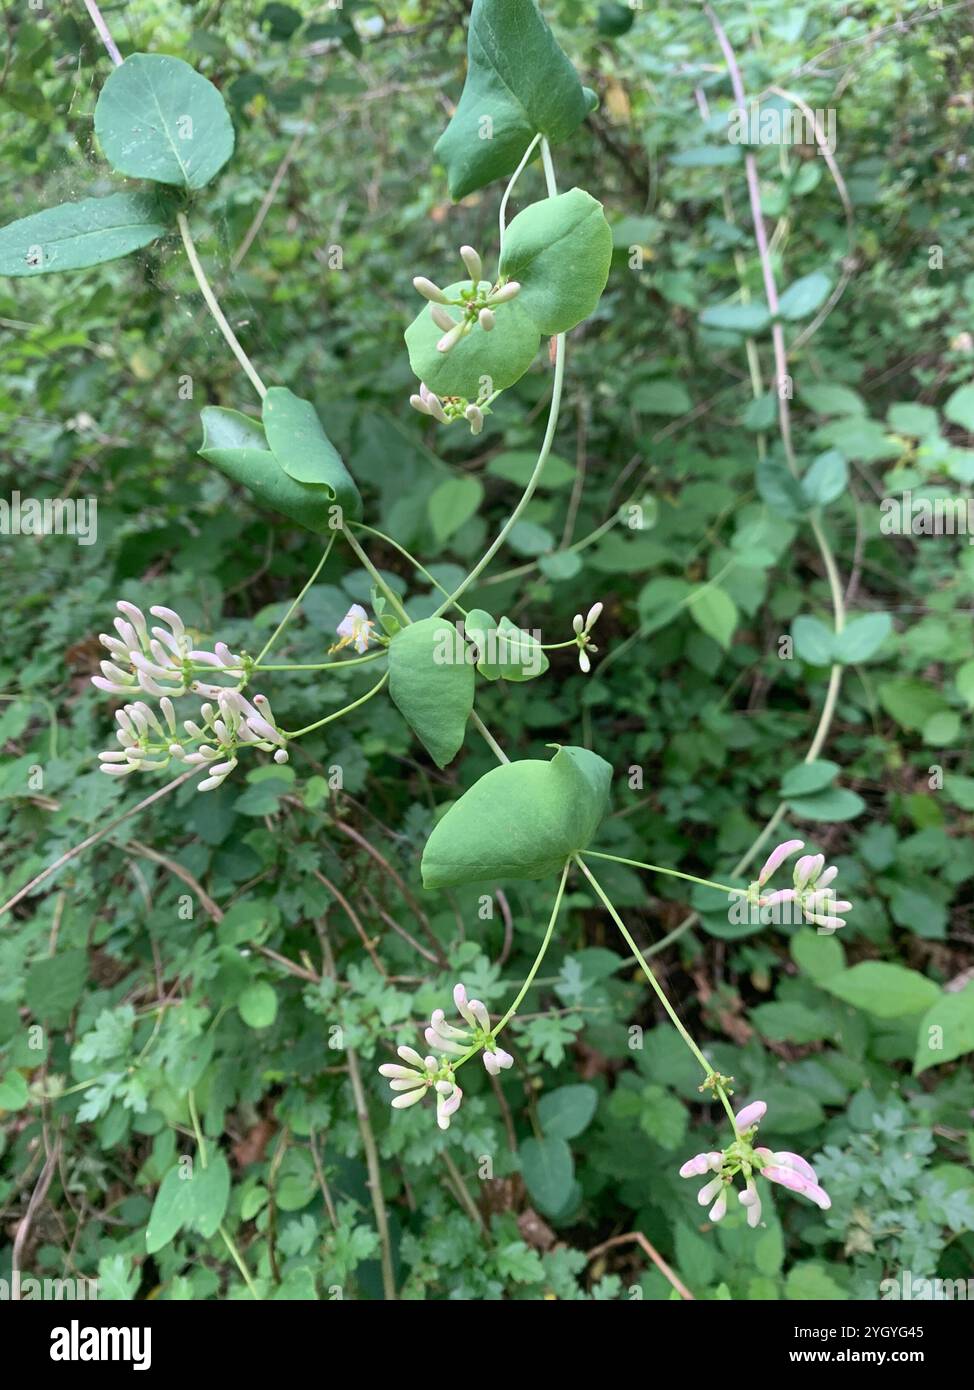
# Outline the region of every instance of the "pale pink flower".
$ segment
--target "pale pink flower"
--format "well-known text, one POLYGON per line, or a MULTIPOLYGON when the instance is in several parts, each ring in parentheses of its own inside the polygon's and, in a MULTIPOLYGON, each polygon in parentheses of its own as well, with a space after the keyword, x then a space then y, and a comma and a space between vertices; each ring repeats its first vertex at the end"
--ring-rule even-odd
POLYGON ((736 1114, 735 1119, 739 1132, 758 1125, 766 1113, 767 1107, 765 1102, 758 1100, 747 1105, 736 1114))
POLYGON ((758 886, 763 886, 774 874, 783 863, 793 854, 804 847, 804 841, 794 839, 779 844, 774 848, 762 867, 757 880, 758 886))
POLYGON ((351 644, 360 655, 367 651, 371 637, 371 631, 374 625, 368 618, 366 610, 360 604, 352 604, 348 611, 337 627, 337 634, 341 640, 328 650, 332 652, 338 651, 351 644))

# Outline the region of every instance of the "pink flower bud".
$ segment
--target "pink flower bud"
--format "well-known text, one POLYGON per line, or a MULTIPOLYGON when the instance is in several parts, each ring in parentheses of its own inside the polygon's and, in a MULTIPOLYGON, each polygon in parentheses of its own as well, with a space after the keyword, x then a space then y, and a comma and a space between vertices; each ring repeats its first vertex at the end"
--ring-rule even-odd
POLYGON ((736 1123, 739 1130, 745 1130, 760 1123, 767 1110, 767 1104, 762 1101, 754 1101, 740 1110, 735 1117, 736 1123))
POLYGON ((781 843, 771 852, 760 872, 757 881, 762 886, 769 880, 785 860, 798 850, 804 848, 804 842, 796 839, 781 843))

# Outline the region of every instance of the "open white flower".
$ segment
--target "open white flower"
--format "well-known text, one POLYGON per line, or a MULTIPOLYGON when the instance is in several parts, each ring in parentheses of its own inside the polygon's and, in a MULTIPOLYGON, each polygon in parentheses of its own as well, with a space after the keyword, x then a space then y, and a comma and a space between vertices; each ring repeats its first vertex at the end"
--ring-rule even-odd
POLYGON ((363 654, 368 650, 374 624, 368 617, 365 609, 360 604, 353 604, 337 627, 337 631, 340 641, 329 649, 330 653, 339 651, 351 644, 359 654, 363 654))

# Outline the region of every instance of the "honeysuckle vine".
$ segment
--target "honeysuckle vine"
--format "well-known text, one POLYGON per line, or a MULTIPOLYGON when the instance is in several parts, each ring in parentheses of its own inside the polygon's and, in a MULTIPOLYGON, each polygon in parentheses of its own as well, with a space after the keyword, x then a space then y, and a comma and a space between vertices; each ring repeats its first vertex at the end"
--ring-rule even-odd
MULTIPOLYGON (((218 90, 184 62, 142 53, 122 59, 93 0, 85 2, 115 67, 97 102, 94 129, 115 172, 149 182, 152 195, 113 194, 89 214, 96 237, 53 264, 44 243, 58 231, 62 208, 22 218, 26 274, 98 263, 137 249, 176 229, 201 296, 260 405, 260 418, 223 406, 203 409, 201 457, 266 505, 328 540, 313 572, 257 656, 192 628, 165 603, 144 611, 122 597, 95 686, 126 701, 115 713, 117 747, 98 755, 103 771, 114 778, 175 767, 205 794, 234 774, 242 758, 263 754, 283 763, 295 741, 350 715, 385 689, 432 761, 444 768, 459 754, 472 724, 499 762, 446 809, 429 837, 420 866, 427 890, 505 879, 559 878, 551 913, 536 960, 499 1021, 458 982, 452 994, 456 1021, 438 1006, 423 1031, 424 1053, 404 1041, 380 1068, 398 1111, 434 1098, 436 1122, 445 1130, 461 1110, 460 1070, 477 1056, 494 1079, 517 1063, 498 1038, 512 1025, 554 938, 570 874, 576 875, 608 915, 702 1074, 700 1092, 723 1109, 733 1137, 723 1151, 703 1151, 683 1164, 682 1176, 709 1178, 698 1195, 715 1223, 725 1216, 734 1181, 749 1227, 761 1223, 759 1177, 829 1206, 808 1160, 752 1143, 767 1107, 756 1099, 735 1112, 733 1078, 721 1075, 689 1032, 646 959, 689 928, 696 916, 642 952, 591 865, 610 860, 711 888, 757 912, 787 909, 822 932, 840 929, 851 904, 835 896, 836 869, 814 852, 797 859, 790 888, 774 888, 771 880, 805 844, 795 839, 779 843, 748 887, 724 884, 591 848, 607 809, 613 768, 587 747, 555 746, 553 755, 512 761, 474 707, 478 680, 533 680, 547 669, 546 650, 575 648, 581 671, 590 672, 602 602, 587 595, 566 640, 544 644, 508 619, 459 604, 505 544, 538 488, 558 430, 566 374, 567 334, 593 313, 608 279, 613 240, 600 203, 581 188, 558 192, 552 148, 581 125, 592 103, 533 0, 475 0, 469 29, 487 24, 496 44, 523 45, 538 61, 520 92, 516 73, 502 97, 485 81, 482 46, 471 42, 465 92, 437 148, 456 200, 506 178, 498 206, 497 266, 489 266, 490 248, 460 247, 465 278, 441 288, 433 266, 418 268, 412 283, 424 304, 404 333, 417 386, 409 402, 428 423, 446 427, 462 420, 479 435, 497 397, 531 370, 544 339, 552 343, 549 413, 535 464, 515 506, 478 561, 450 593, 400 544, 363 520, 359 489, 310 402, 283 386, 267 385, 229 324, 203 266, 191 231, 192 196, 218 173, 233 152, 233 129, 218 90), (309 664, 268 663, 267 659, 339 541, 373 581, 369 608, 355 602, 339 623, 326 661, 309 664), (287 671, 328 672, 383 662, 379 676, 366 692, 300 730, 282 729, 259 682, 287 671), (432 616, 415 621, 366 550, 372 536, 388 544, 442 595, 432 616), (545 194, 507 222, 511 194, 535 157, 540 157, 545 194), (473 118, 488 100, 499 101, 493 139, 483 140, 473 118), (559 117, 532 125, 539 87, 559 117), (127 198, 124 235, 111 220, 117 198, 127 198), (193 132, 186 149, 173 130, 186 118, 193 132), (191 717, 176 704, 192 700, 191 717)), ((769 306, 777 303, 754 156, 744 160, 755 232, 769 306)), ((837 634, 846 620, 838 569, 817 515, 808 520, 830 585, 837 634)), ((836 663, 807 761, 815 761, 828 734, 843 669, 836 663)), ((736 103, 744 109, 744 91, 731 47, 713 11, 705 6, 730 72, 736 103)), ((732 873, 742 873, 773 836, 785 810, 780 806, 732 873)), ((779 424, 786 462, 796 472, 786 397, 779 392, 779 424)), ((773 318, 774 367, 780 380, 788 365, 783 330, 773 318)), ((756 351, 749 341, 748 360, 756 396, 763 390, 756 351)), ((380 1191, 372 1190, 378 1227, 387 1229, 380 1191)))

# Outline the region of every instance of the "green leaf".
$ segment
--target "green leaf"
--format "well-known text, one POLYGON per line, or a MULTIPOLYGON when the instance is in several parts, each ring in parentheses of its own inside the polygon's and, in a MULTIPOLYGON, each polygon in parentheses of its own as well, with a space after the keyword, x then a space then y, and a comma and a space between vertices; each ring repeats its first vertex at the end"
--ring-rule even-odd
MULTIPOLYGON (((526 487, 534 471, 537 460, 537 452, 533 450, 504 451, 494 456, 488 463, 485 471, 490 476, 497 477, 514 484, 522 489, 526 487)), ((568 486, 575 480, 576 467, 556 454, 549 454, 537 486, 539 491, 560 489, 568 486)))
POLYGON ((531 633, 517 627, 509 618, 503 616, 498 624, 485 610, 474 609, 469 612, 464 624, 464 633, 474 644, 478 653, 477 668, 489 681, 501 678, 517 682, 530 680, 544 673, 550 664, 537 639, 531 633))
POLYGON ((29 1094, 27 1081, 20 1071, 11 1069, 0 1078, 0 1113, 22 1110, 28 1104, 29 1094))
POLYGON ((887 1019, 909 1016, 930 1008, 940 995, 939 987, 929 978, 898 964, 879 961, 866 961, 841 972, 822 982, 823 987, 842 1000, 879 1018, 887 1019))
POLYGON ((804 1262, 793 1266, 789 1272, 785 1282, 784 1296, 788 1301, 846 1301, 850 1295, 830 1276, 822 1265, 812 1262, 804 1262))
POLYGON ((574 1138, 586 1129, 594 1115, 598 1102, 598 1092, 592 1085, 575 1084, 560 1087, 543 1093, 538 1104, 538 1118, 546 1137, 567 1140, 574 1138))
POLYGON ((168 232, 162 204, 156 196, 144 193, 122 192, 103 197, 93 197, 47 209, 18 220, 0 229, 0 275, 21 277, 85 268, 119 258, 147 245, 168 232))
MULTIPOLYGON (((476 400, 486 382, 489 392, 503 390, 515 383, 530 367, 539 346, 541 335, 538 326, 521 305, 519 295, 516 300, 496 306, 494 328, 488 332, 477 323, 446 353, 439 352, 436 345, 443 336, 443 330, 432 320, 432 304, 426 304, 406 330, 404 335, 411 368, 419 380, 438 396, 458 396, 470 401, 476 400)), ((443 292, 450 298, 458 298, 461 290, 470 291, 471 281, 461 281, 446 287, 443 292)), ((462 309, 455 305, 440 306, 451 319, 459 321, 462 309)), ((485 281, 479 283, 484 291, 492 287, 485 281)))
POLYGON ((35 1017, 55 1024, 65 1022, 81 996, 87 975, 87 952, 81 948, 59 951, 56 955, 36 961, 27 972, 25 988, 26 1003, 35 1017))
POLYGON ((802 762, 789 769, 782 777, 780 791, 782 798, 805 795, 823 790, 832 782, 840 769, 837 764, 829 760, 819 760, 812 762, 802 762))
POLYGON ((779 300, 779 316, 785 320, 794 321, 807 317, 817 311, 826 300, 832 288, 832 283, 829 276, 819 271, 803 277, 789 285, 782 293, 779 300))
POLYGON ((824 452, 815 458, 802 479, 801 486, 811 506, 822 507, 827 505, 838 497, 845 491, 848 481, 848 464, 843 455, 837 450, 832 449, 824 452))
POLYGON ((802 661, 815 666, 823 666, 831 664, 833 657, 833 632, 819 620, 807 615, 799 615, 793 621, 791 630, 796 654, 802 661))
POLYGON ((721 645, 725 650, 729 648, 738 620, 738 610, 730 596, 715 583, 700 585, 691 595, 689 601, 690 614, 702 630, 721 645))
POLYGON ((197 1159, 190 1170, 179 1163, 167 1172, 156 1194, 145 1235, 147 1253, 152 1254, 167 1245, 181 1229, 192 1229, 207 1239, 216 1233, 227 1207, 230 1189, 230 1174, 226 1159, 221 1152, 211 1152, 205 1170, 197 1159))
POLYGON ((612 254, 612 235, 600 203, 577 186, 565 193, 534 203, 515 217, 505 231, 499 267, 500 279, 518 281, 522 286, 516 302, 535 322, 542 334, 551 335, 569 331, 593 312, 607 283, 612 254))
POLYGON ((801 386, 799 396, 800 401, 817 414, 824 416, 849 416, 866 415, 867 407, 861 397, 852 389, 838 383, 814 383, 801 386))
POLYGON ((447 540, 467 522, 478 510, 483 499, 484 491, 482 483, 475 477, 463 476, 447 479, 436 488, 430 496, 427 505, 434 538, 440 545, 447 540))
POLYGON ((876 654, 892 630, 892 621, 889 613, 873 612, 853 619, 847 623, 842 632, 833 637, 833 660, 846 664, 859 663, 869 660, 876 654))
POLYGON ((522 1176, 533 1202, 546 1214, 553 1215, 566 1206, 574 1185, 574 1163, 570 1149, 563 1139, 556 1137, 546 1137, 541 1139, 527 1138, 519 1147, 522 1176))
POLYGON ((326 435, 314 406, 284 387, 273 387, 267 390, 262 406, 262 418, 267 444, 281 469, 288 477, 301 484, 314 486, 339 505, 347 516, 354 518, 361 513, 361 501, 358 490, 341 457, 326 435))
POLYGON ((749 336, 759 333, 768 327, 772 319, 764 301, 754 300, 747 303, 720 304, 706 308, 700 315, 700 322, 704 326, 716 329, 739 332, 749 336))
POLYGON ((864 812, 866 805, 862 797, 850 789, 831 787, 813 794, 799 797, 789 797, 788 804, 790 809, 796 817, 817 821, 834 822, 842 822, 855 818, 864 812))
POLYGON ((260 504, 282 513, 313 532, 324 534, 333 529, 335 505, 329 490, 296 482, 281 469, 266 443, 265 433, 258 423, 239 412, 219 407, 205 407, 200 413, 205 436, 199 453, 208 462, 213 464, 233 481, 247 488, 260 504))
POLYGON ((244 989, 237 1001, 237 1009, 244 1022, 252 1029, 263 1029, 272 1025, 277 1015, 278 1001, 276 992, 268 982, 260 981, 244 989))
POLYGON ((821 1013, 800 1003, 777 1001, 759 1005, 751 1011, 751 1019, 763 1037, 776 1042, 789 1041, 802 1044, 820 1041, 830 1036, 833 1029, 832 1021, 821 1013))
POLYGON ((234 149, 234 131, 224 101, 216 87, 182 60, 166 55, 135 54, 127 58, 106 80, 96 104, 94 120, 95 133, 107 160, 119 174, 197 190, 210 181, 229 159, 234 149))
POLYGON ((467 721, 474 705, 475 673, 467 649, 455 626, 446 619, 431 617, 402 628, 391 641, 389 648, 390 696, 439 768, 445 767, 456 755, 463 743, 467 721))
POLYGON ((561 747, 550 761, 523 760, 502 765, 485 774, 451 807, 433 829, 425 848, 422 861, 423 883, 428 889, 498 878, 537 879, 558 872, 572 854, 587 847, 598 828, 607 807, 612 771, 610 764, 585 748, 561 747))
POLYGON ((877 690, 879 701, 893 720, 905 729, 919 731, 935 716, 946 711, 947 706, 940 692, 932 686, 915 677, 900 677, 881 683, 877 690))
POLYGON ((945 417, 951 422, 960 426, 969 432, 974 431, 974 385, 966 385, 959 388, 953 392, 946 402, 943 409, 945 417))
POLYGON ((819 985, 823 983, 843 970, 845 965, 845 952, 835 935, 802 929, 793 937, 790 945, 791 955, 797 966, 819 985))
POLYGON ((674 417, 688 413, 692 408, 692 401, 685 387, 680 382, 669 380, 651 380, 637 383, 628 393, 628 402, 635 409, 644 414, 674 417))
POLYGON ((931 1006, 919 1025, 913 1074, 918 1074, 932 1066, 947 1063, 974 1050, 974 980, 958 992, 943 992, 931 1006))
POLYGON ((468 32, 468 61, 465 85, 453 117, 436 144, 435 153, 446 167, 451 195, 455 202, 498 178, 512 173, 538 131, 553 144, 568 138, 586 117, 594 99, 583 89, 572 66, 554 38, 534 0, 474 0, 468 32))

